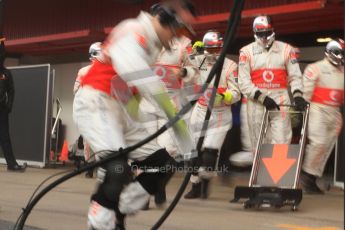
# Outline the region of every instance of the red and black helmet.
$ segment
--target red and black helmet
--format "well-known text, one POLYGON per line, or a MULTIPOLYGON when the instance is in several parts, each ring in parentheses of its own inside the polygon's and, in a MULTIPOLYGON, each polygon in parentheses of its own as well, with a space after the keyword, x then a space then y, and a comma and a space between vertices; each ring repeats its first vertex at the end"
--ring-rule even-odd
POLYGON ((223 45, 223 38, 221 36, 220 32, 216 31, 209 31, 204 35, 203 40, 204 46, 206 49, 211 48, 221 48, 223 45))

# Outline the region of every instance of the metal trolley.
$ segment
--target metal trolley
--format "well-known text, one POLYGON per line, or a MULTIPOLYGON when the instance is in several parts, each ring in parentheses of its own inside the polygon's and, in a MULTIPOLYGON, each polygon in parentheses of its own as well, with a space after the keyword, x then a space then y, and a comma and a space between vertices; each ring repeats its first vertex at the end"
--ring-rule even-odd
MULTIPOLYGON (((291 110, 283 112, 290 113, 290 115, 294 113, 303 115, 303 121, 301 131, 301 136, 298 144, 263 144, 263 141, 267 133, 269 124, 268 120, 270 113, 276 113, 281 111, 272 111, 266 110, 264 113, 259 137, 257 145, 248 187, 244 186, 236 186, 234 194, 234 199, 229 202, 234 203, 239 202, 240 199, 246 199, 243 204, 244 208, 252 208, 269 207, 280 208, 284 206, 291 206, 291 210, 295 211, 302 199, 302 190, 298 188, 299 176, 303 158, 306 140, 306 135, 309 113, 309 107, 308 105, 304 112, 300 112, 291 110)), ((282 105, 284 106, 293 107, 292 105, 282 105)))

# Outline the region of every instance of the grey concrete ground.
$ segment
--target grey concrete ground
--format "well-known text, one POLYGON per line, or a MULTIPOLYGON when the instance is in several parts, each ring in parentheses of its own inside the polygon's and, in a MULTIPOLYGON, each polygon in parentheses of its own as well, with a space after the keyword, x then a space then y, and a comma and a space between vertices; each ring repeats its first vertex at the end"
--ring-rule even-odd
MULTIPOLYGON (((205 201, 197 200, 182 200, 172 214, 160 229, 173 230, 205 230, 209 229, 220 230, 226 229, 243 230, 251 229, 260 230, 287 229, 292 230, 336 230, 344 229, 344 194, 342 190, 333 188, 322 196, 305 195, 297 212, 292 212, 289 208, 273 209, 245 210, 240 203, 232 204, 227 201, 233 198, 234 185, 247 185, 249 173, 237 173, 223 181, 217 176, 212 182, 212 189, 210 199, 205 201)), ((26 222, 28 229, 71 230, 86 229, 86 215, 90 193, 93 189, 95 180, 85 178, 82 174, 57 187, 40 201, 26 222)), ((5 166, 0 166, 0 230, 14 229, 11 224, 15 222, 24 206, 35 189, 41 182, 49 176, 67 169, 42 169, 30 168, 24 173, 7 172, 5 166)), ((127 223, 127 229, 149 229, 164 211, 157 208, 152 203, 149 211, 143 211, 136 215, 128 218, 127 223)), ((178 174, 172 180, 168 187, 168 200, 171 201, 179 185, 182 181, 182 174, 178 174)))

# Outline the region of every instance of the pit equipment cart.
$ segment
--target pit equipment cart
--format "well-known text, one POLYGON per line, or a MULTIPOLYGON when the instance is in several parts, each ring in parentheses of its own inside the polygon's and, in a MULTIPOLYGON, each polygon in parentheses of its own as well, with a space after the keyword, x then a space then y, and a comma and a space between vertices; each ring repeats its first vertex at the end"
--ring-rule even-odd
MULTIPOLYGON (((297 144, 263 144, 264 138, 266 137, 269 125, 269 114, 274 113, 281 113, 281 111, 272 111, 266 110, 264 113, 259 137, 257 145, 248 187, 244 186, 236 186, 234 194, 234 199, 229 202, 234 203, 241 201, 239 199, 246 199, 243 204, 244 208, 252 208, 269 207, 280 208, 284 206, 291 206, 291 210, 295 211, 302 199, 302 190, 298 188, 299 176, 301 168, 306 140, 306 134, 309 112, 309 105, 303 112, 291 110, 285 112, 291 115, 303 114, 301 133, 301 136, 297 144)), ((294 107, 291 105, 282 105, 285 106, 294 107)))

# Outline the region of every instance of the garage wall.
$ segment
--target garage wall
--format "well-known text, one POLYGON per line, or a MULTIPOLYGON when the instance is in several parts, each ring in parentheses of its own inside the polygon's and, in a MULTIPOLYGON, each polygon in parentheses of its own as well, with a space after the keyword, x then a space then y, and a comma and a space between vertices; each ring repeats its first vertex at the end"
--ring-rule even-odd
POLYGON ((6 58, 4 64, 4 66, 10 67, 11 66, 15 66, 19 65, 19 59, 13 58, 6 58))
MULTIPOLYGON (((58 96, 62 105, 62 111, 60 115, 61 120, 63 125, 65 125, 65 137, 70 145, 73 142, 78 138, 79 134, 74 124, 72 117, 73 93, 73 87, 76 76, 79 69, 89 64, 89 62, 75 62, 77 63, 59 64, 52 64, 51 68, 55 70, 55 78, 53 94, 53 98, 56 99, 58 96)), ((25 57, 24 59, 7 58, 5 62, 5 66, 10 67, 10 66, 25 65, 32 65, 48 63, 45 58, 29 58, 25 57)), ((56 103, 54 99, 53 108, 53 117, 55 117, 57 113, 56 103)))

